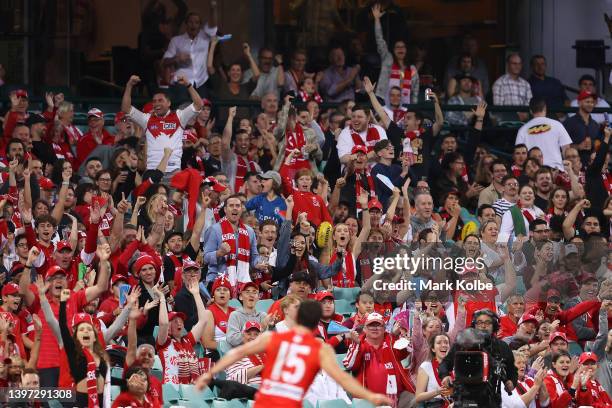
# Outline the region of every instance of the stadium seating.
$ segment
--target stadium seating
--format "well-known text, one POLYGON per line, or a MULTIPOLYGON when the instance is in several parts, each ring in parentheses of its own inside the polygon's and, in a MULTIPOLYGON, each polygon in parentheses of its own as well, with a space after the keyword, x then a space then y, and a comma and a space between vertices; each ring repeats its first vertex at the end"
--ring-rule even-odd
POLYGON ((267 313, 269 309, 275 301, 272 299, 263 299, 258 301, 255 305, 255 309, 259 312, 267 313))
POLYGON ((350 316, 355 310, 353 306, 352 307, 348 300, 341 299, 337 299, 339 300, 335 300, 335 312, 346 316, 350 316))
POLYGON ((112 385, 111 388, 111 400, 113 400, 119 395, 120 391, 120 387, 115 385, 112 385))
POLYGON ((350 406, 343 400, 338 399, 336 400, 318 401, 317 404, 317 408, 345 408, 350 406))
POLYGON ((356 302, 357 295, 360 293, 361 289, 357 287, 353 288, 334 288, 333 293, 336 300, 340 300, 340 299, 348 301, 353 306, 356 302))
POLYGON ((220 341, 217 344, 217 350, 221 356, 222 356, 228 352, 231 348, 231 346, 227 342, 225 339, 220 341))
POLYGON ((339 366, 344 370, 345 370, 345 368, 343 364, 343 361, 346 356, 346 354, 336 354, 336 361, 337 361, 339 366))
POLYGON ((367 401, 362 399, 358 399, 356 398, 352 400, 352 407, 357 408, 374 408, 374 405, 367 401))
POLYGON ((241 302, 237 299, 231 299, 228 304, 229 306, 234 308, 237 309, 242 307, 242 306, 241 302))

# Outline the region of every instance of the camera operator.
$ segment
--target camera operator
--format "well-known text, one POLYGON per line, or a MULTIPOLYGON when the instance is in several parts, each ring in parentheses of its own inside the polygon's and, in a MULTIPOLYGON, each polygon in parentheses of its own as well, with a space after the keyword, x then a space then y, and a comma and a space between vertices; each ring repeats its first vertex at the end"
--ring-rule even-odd
MULTIPOLYGON (((497 332, 499 328, 499 318, 495 313, 487 309, 481 309, 474 313, 471 326, 484 335, 484 343, 478 348, 490 355, 492 362, 492 368, 489 374, 488 384, 490 388, 488 393, 482 391, 482 385, 467 385, 463 387, 467 392, 466 398, 478 402, 478 406, 501 406, 501 387, 497 387, 500 382, 504 384, 507 391, 511 392, 517 384, 518 374, 515 366, 513 353, 507 344, 497 338, 492 334, 497 332)), ((450 375, 454 368, 455 353, 464 348, 458 338, 439 367, 439 377, 443 379, 442 386, 450 386, 451 380, 450 375)))

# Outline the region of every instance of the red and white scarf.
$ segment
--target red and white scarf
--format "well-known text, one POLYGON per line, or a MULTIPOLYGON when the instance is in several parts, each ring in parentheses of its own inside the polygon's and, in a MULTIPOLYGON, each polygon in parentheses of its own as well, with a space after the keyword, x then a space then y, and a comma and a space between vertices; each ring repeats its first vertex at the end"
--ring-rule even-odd
MULTIPOLYGON (((376 193, 375 186, 373 178, 370 172, 366 168, 360 172, 355 172, 356 180, 355 189, 356 197, 360 197, 361 191, 364 187, 363 185, 364 179, 367 181, 369 194, 370 198, 376 198, 376 193)), ((356 207, 361 210, 361 207, 358 200, 356 202, 356 207)))
POLYGON ((373 151, 374 146, 377 142, 381 140, 381 137, 377 129, 371 124, 369 124, 367 130, 366 140, 364 141, 358 132, 351 128, 350 130, 352 139, 355 145, 364 146, 367 148, 368 153, 373 151))
POLYGON ((320 105, 323 101, 321 97, 318 92, 315 91, 312 95, 310 95, 306 92, 302 90, 299 91, 299 96, 302 102, 305 103, 309 102, 309 101, 313 100, 320 105))
MULTIPOLYGON (((547 377, 550 378, 553 382, 555 386, 556 396, 557 397, 561 396, 566 390, 567 392, 567 387, 558 376, 552 369, 549 369, 547 373, 547 377)), ((572 408, 576 406, 572 399, 572 401, 568 407, 568 408, 572 408)), ((569 375, 567 380, 569 384, 570 383, 570 379, 571 375, 569 375)))
MULTIPOLYGON (((435 379, 439 387, 442 388, 442 382, 439 376, 439 368, 440 362, 435 358, 433 358, 431 362, 432 368, 433 373, 435 377, 435 379)), ((449 404, 446 400, 443 406, 443 408, 447 408, 449 404)))
POLYGON ((95 361, 93 356, 89 350, 84 347, 82 350, 87 362, 86 382, 87 386, 88 400, 88 408, 100 408, 100 402, 98 398, 97 384, 96 365, 95 361))
MULTIPOLYGON (((343 266, 341 272, 335 275, 332 279, 333 284, 335 287, 348 288, 352 288, 356 286, 355 281, 356 274, 355 267, 355 261, 353 256, 350 251, 345 251, 343 261, 343 266)), ((335 251, 329 262, 331 266, 336 260, 337 258, 337 253, 335 251)))
POLYGON ((511 167, 511 170, 514 177, 520 177, 523 173, 523 169, 519 166, 515 164, 514 163, 511 167))
MULTIPOLYGON (((285 134, 286 141, 285 146, 285 158, 294 150, 301 150, 306 144, 306 142, 302 126, 298 123, 296 123, 293 132, 287 127, 285 134)), ((301 161, 305 160, 301 153, 293 158, 293 162, 301 161)))
POLYGON ((411 104, 411 86, 412 78, 416 73, 416 69, 414 66, 410 66, 402 70, 397 63, 393 63, 391 67, 391 71, 389 77, 389 84, 388 88, 389 90, 393 87, 399 87, 401 90, 401 104, 411 104))
POLYGON ((233 288, 239 283, 249 282, 251 281, 249 273, 250 265, 250 239, 248 231, 243 223, 239 220, 238 231, 238 248, 236 248, 236 242, 234 229, 231 223, 224 217, 220 222, 222 233, 222 241, 226 243, 230 246, 230 251, 228 255, 226 275, 233 288))
POLYGON ((234 188, 234 192, 238 192, 244 183, 244 178, 248 171, 255 172, 256 170, 255 163, 252 161, 248 161, 243 157, 239 155, 236 155, 237 159, 236 166, 236 172, 234 188))
POLYGON ((612 195, 612 175, 608 172, 606 171, 602 173, 602 179, 605 190, 608 192, 608 195, 612 195))

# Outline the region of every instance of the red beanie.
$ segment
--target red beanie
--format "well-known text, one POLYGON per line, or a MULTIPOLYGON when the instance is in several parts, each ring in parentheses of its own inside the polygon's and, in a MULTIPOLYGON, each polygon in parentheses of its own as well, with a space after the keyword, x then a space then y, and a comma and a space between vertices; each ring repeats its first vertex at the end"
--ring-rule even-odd
POLYGON ((172 175, 170 185, 180 191, 186 191, 188 195, 188 222, 187 229, 192 229, 195 221, 196 204, 198 199, 200 187, 203 179, 199 171, 194 169, 189 168, 178 172, 173 177, 172 175))
POLYGON ((151 265, 155 268, 156 274, 155 281, 157 282, 159 278, 160 274, 160 266, 157 260, 152 256, 148 254, 142 254, 134 263, 132 266, 132 274, 138 279, 140 271, 145 265, 151 265))

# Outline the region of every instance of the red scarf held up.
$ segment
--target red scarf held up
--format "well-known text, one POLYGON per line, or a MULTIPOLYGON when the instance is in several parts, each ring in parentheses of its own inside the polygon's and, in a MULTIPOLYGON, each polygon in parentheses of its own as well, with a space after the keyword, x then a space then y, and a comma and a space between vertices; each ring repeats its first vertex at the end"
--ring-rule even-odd
MULTIPOLYGON (((222 240, 230 246, 230 250, 226 264, 228 269, 233 268, 239 270, 237 276, 240 277, 240 271, 246 262, 247 271, 246 271, 248 276, 248 267, 250 259, 250 241, 248 231, 242 222, 239 220, 238 231, 238 248, 236 248, 235 232, 231 223, 224 217, 220 222, 222 233, 222 240)), ((230 275, 230 280, 233 286, 237 283, 233 281, 230 275)), ((242 280, 238 279, 238 282, 246 282, 249 280, 242 280)))
POLYGON ((96 364, 93 356, 89 350, 85 348, 82 349, 87 362, 87 368, 86 379, 87 383, 88 403, 88 408, 100 408, 100 401, 98 400, 97 383, 96 368, 96 364))
POLYGON ((320 105, 323 101, 321 97, 318 92, 315 91, 312 95, 310 95, 306 92, 302 90, 299 91, 299 96, 302 102, 305 103, 309 102, 309 101, 313 100, 320 105))
POLYGON ((602 178, 605 190, 607 191, 609 195, 612 195, 612 175, 608 172, 607 171, 602 173, 602 178))
POLYGON ((237 159, 236 166, 236 174, 235 179, 234 192, 238 192, 244 183, 244 177, 248 171, 255 172, 256 168, 254 162, 249 160, 249 161, 245 160, 242 156, 236 155, 237 159))
MULTIPOLYGON (((375 186, 373 178, 368 170, 364 169, 361 173, 357 172, 355 173, 356 179, 355 189, 356 197, 359 197, 363 188, 363 184, 364 180, 367 181, 368 185, 369 196, 372 198, 376 198, 376 193, 375 186)), ((356 206, 359 209, 361 209, 361 205, 357 199, 356 206)))
POLYGON ((365 141, 361 138, 360 134, 353 129, 350 129, 351 135, 354 145, 365 146, 369 154, 373 150, 374 146, 381 138, 381 137, 377 129, 371 124, 369 124, 367 130, 366 140, 365 141))
POLYGON ((413 73, 412 66, 409 66, 402 70, 397 63, 394 62, 391 67, 391 71, 389 77, 389 90, 393 87, 399 87, 401 90, 401 104, 410 104, 411 100, 411 85, 413 73))
MULTIPOLYGON (((439 376, 439 366, 440 364, 435 357, 432 361, 431 363, 432 365, 432 370, 434 374, 435 378, 436 381, 439 387, 442 388, 442 382, 439 376)), ((443 407, 443 408, 447 408, 449 404, 447 403, 449 402, 445 401, 443 407)))
MULTIPOLYGON (((345 251, 343 260, 345 266, 340 273, 336 274, 332 279, 334 287, 349 288, 355 287, 355 268, 351 251, 345 251)), ((337 257, 337 253, 335 251, 330 259, 329 263, 332 264, 336 261, 337 257)))
MULTIPOLYGON (((285 151, 285 158, 294 150, 301 150, 306 144, 306 142, 302 126, 298 123, 296 123, 293 132, 287 127, 285 134, 286 138, 285 151)), ((294 162, 301 161, 305 160, 301 152, 298 156, 294 156, 294 162)))

